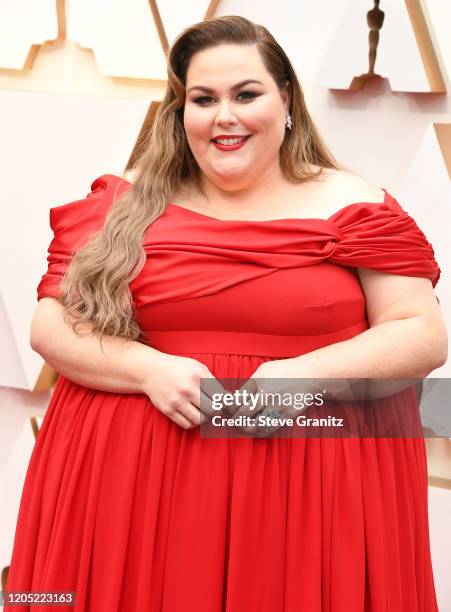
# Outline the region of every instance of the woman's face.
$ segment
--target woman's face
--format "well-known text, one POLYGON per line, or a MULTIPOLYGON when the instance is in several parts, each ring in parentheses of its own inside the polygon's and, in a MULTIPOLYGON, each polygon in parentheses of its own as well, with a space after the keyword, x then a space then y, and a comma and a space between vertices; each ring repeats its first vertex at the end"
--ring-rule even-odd
POLYGON ((279 150, 285 135, 286 112, 289 108, 289 93, 281 92, 262 62, 256 46, 227 44, 200 51, 192 57, 187 73, 184 125, 190 148, 203 174, 220 189, 232 191, 250 185, 269 170, 279 167, 279 150), (232 148, 226 144, 217 146, 213 140, 221 136, 246 137, 246 141, 239 147, 232 148), (241 83, 248 80, 253 82, 241 83))

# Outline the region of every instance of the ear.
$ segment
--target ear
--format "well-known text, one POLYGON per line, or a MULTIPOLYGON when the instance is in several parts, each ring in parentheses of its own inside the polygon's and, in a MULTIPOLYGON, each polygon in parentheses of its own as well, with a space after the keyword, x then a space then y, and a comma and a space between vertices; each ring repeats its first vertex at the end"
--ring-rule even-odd
POLYGON ((283 89, 281 93, 282 99, 283 100, 286 112, 290 112, 289 111, 291 100, 291 84, 289 80, 288 81, 287 79, 285 88, 283 89))

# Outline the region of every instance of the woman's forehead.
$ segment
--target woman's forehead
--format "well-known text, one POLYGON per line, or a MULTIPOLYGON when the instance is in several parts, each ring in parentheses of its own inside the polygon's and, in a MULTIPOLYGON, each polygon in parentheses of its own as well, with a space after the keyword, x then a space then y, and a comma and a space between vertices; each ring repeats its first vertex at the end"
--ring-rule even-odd
POLYGON ((242 48, 237 53, 223 52, 212 54, 216 47, 198 53, 194 55, 188 67, 186 81, 187 91, 196 86, 201 86, 205 88, 230 90, 244 81, 255 81, 253 85, 268 85, 271 76, 264 65, 258 53, 256 55, 250 51, 249 54, 243 52, 242 48), (212 53, 207 55, 207 51, 212 53))

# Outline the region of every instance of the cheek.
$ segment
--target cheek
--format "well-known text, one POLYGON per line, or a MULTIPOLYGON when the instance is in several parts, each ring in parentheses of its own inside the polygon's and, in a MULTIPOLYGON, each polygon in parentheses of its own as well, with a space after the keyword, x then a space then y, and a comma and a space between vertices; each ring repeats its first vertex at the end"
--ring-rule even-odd
POLYGON ((254 106, 254 108, 249 110, 245 116, 243 113, 243 121, 249 129, 251 131, 256 133, 265 134, 278 133, 279 131, 278 110, 270 105, 266 104, 264 105, 254 106))
POLYGON ((195 109, 191 109, 186 111, 185 110, 184 121, 184 126, 188 136, 188 138, 190 134, 193 137, 200 135, 207 130, 210 129, 210 120, 206 113, 202 113, 195 109))

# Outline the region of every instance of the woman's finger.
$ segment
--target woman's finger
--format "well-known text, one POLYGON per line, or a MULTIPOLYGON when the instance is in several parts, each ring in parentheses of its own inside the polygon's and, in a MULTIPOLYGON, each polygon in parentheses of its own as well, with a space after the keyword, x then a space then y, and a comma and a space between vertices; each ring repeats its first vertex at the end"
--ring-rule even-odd
POLYGON ((200 424, 200 411, 198 407, 192 402, 188 401, 177 408, 178 413, 185 417, 189 421, 191 425, 195 425, 196 426, 200 424))
POLYGON ((170 419, 185 429, 192 429, 194 424, 191 420, 187 418, 179 410, 169 415, 168 415, 170 419))

